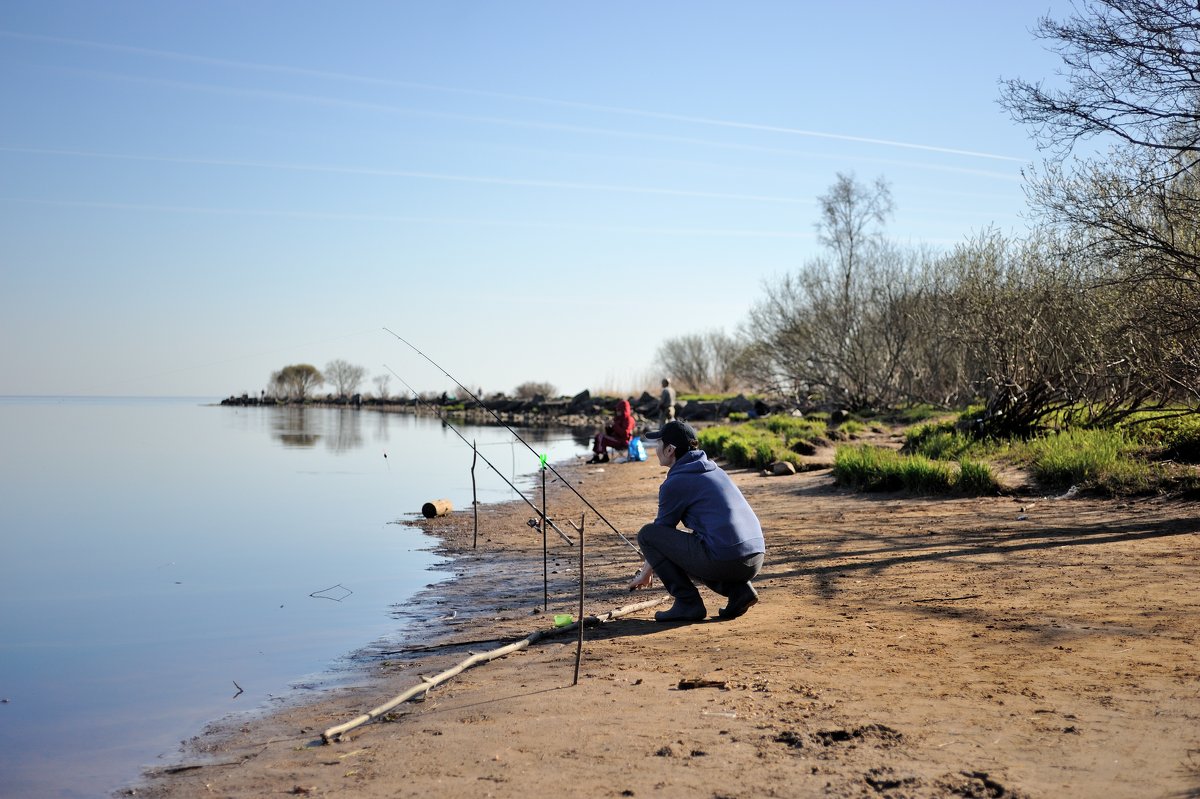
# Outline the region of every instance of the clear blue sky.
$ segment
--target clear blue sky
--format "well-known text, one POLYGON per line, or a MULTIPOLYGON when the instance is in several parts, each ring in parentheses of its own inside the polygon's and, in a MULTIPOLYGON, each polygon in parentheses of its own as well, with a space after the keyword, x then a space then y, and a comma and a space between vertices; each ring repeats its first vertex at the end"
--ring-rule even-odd
POLYGON ((719 328, 732 332, 769 281, 817 255, 815 199, 843 172, 890 181, 897 210, 888 232, 902 242, 945 248, 984 228, 1025 229, 1021 169, 1038 157, 1028 136, 996 103, 999 77, 1049 77, 1059 64, 1028 32, 1043 13, 1061 16, 1070 6, 1059 0, 871 2, 392 2, 4 0, 0 16, 0 394, 224 395, 258 390, 284 364, 344 358, 380 375, 386 363, 419 389, 443 390, 452 384, 380 328, 391 327, 470 385, 506 391, 527 380, 550 381, 562 391, 653 388, 655 349, 667 337, 719 328))

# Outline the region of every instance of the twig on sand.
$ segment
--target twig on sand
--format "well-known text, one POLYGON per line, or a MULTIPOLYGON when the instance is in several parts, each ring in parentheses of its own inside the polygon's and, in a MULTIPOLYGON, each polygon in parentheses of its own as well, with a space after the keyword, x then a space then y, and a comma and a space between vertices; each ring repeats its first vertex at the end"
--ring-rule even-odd
POLYGON ((225 767, 242 765, 250 757, 244 757, 236 760, 207 763, 197 763, 176 765, 154 770, 152 773, 167 775, 206 768, 225 767))
POLYGON ((375 654, 382 656, 392 656, 435 651, 441 649, 457 648, 481 644, 494 643, 504 639, 494 636, 489 638, 450 641, 442 643, 409 647, 402 649, 381 651, 375 654))
POLYGON ((983 595, 977 594, 954 597, 941 597, 921 599, 917 599, 911 600, 915 603, 944 602, 949 602, 967 600, 981 597, 983 595))
POLYGON ((591 626, 600 624, 616 618, 661 604, 668 597, 664 596, 615 609, 600 616, 594 616, 560 627, 536 631, 520 641, 469 657, 455 666, 432 677, 421 676, 421 683, 412 687, 389 701, 350 721, 327 729, 321 734, 322 742, 327 743, 337 740, 345 733, 384 715, 394 708, 418 695, 426 693, 437 685, 448 680, 473 666, 493 660, 524 649, 541 639, 574 630, 581 623, 591 626))

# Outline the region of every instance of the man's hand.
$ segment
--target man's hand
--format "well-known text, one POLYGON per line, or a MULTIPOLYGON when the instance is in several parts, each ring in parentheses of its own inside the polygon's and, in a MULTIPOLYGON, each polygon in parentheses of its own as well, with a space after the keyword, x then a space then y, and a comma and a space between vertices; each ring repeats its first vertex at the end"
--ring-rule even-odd
POLYGON ((650 588, 653 584, 654 574, 651 565, 646 561, 639 571, 627 586, 627 588, 630 592, 642 589, 650 588))

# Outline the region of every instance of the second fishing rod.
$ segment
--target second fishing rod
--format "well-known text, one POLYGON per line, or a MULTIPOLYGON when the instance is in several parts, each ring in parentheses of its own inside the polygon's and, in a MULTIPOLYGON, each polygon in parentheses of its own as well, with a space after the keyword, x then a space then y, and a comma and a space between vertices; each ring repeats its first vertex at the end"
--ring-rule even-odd
MULTIPOLYGON (((493 410, 486 405, 480 398, 442 367, 414 345, 385 326, 384 331, 390 334, 403 343, 427 361, 454 383, 481 408, 487 412, 517 440, 540 459, 540 454, 493 410)), ((552 473, 586 505, 605 524, 641 557, 641 550, 632 542, 614 525, 581 493, 548 462, 545 467, 552 473)))
MULTIPOLYGON (((511 489, 535 511, 541 519, 559 534, 569 545, 575 545, 573 541, 547 516, 510 481, 495 465, 479 452, 477 447, 471 442, 439 411, 434 406, 430 405, 435 414, 444 425, 453 432, 479 456, 484 462, 489 467, 509 485, 511 489)), ((384 367, 394 376, 411 392, 418 403, 425 404, 420 398, 419 394, 390 367, 384 363, 384 367)))

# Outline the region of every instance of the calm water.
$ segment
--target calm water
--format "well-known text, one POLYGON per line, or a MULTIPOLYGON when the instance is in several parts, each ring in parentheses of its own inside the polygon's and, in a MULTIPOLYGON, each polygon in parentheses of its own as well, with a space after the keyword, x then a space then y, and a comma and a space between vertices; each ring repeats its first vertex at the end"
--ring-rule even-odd
MULTIPOLYGON (((223 714, 257 709, 290 695, 296 683, 324 680, 339 657, 374 640, 404 633, 389 608, 444 575, 420 530, 393 522, 414 518, 424 501, 447 496, 457 508, 469 508, 471 449, 436 420, 352 410, 206 407, 203 400, 0 398, 0 733, 0 797, 100 797, 136 778, 142 766, 175 756, 178 743, 223 714), (338 601, 309 595, 337 584, 353 592, 338 601)), ((537 459, 501 428, 466 428, 463 433, 516 484, 537 467, 537 459)), ((581 452, 586 443, 531 431, 522 435, 556 460, 581 452)), ((506 500, 516 495, 480 462, 476 472, 481 501, 506 500)))

